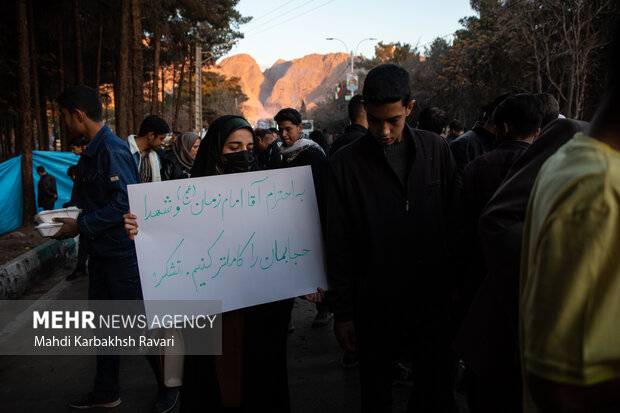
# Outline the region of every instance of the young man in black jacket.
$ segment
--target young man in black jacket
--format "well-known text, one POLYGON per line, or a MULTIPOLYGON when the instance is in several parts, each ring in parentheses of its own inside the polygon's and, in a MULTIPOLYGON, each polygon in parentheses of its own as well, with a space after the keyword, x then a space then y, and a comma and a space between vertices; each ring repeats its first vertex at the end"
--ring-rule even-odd
POLYGON ((328 177, 327 255, 329 280, 334 293, 332 305, 336 320, 334 327, 337 339, 345 350, 357 350, 360 357, 360 375, 363 412, 390 411, 393 373, 403 335, 411 327, 423 333, 415 338, 420 349, 413 356, 413 369, 415 382, 408 407, 416 411, 445 412, 450 399, 449 386, 450 357, 449 353, 448 310, 451 287, 450 247, 454 198, 455 165, 447 144, 433 133, 408 127, 405 122, 415 103, 410 97, 409 74, 402 68, 389 64, 376 67, 367 74, 363 92, 368 122, 368 133, 337 152, 329 162, 328 177))

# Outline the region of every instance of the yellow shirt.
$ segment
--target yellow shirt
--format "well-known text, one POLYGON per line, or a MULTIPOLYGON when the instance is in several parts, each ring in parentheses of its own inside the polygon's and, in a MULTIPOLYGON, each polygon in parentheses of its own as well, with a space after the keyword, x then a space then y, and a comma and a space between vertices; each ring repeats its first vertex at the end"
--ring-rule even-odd
MULTIPOLYGON (((539 377, 564 384, 591 385, 620 377, 620 153, 592 138, 578 134, 543 164, 534 186, 528 207, 524 231, 520 286, 520 346, 523 370, 539 377)), ((529 396, 527 383, 524 383, 524 412, 537 412, 529 396)))

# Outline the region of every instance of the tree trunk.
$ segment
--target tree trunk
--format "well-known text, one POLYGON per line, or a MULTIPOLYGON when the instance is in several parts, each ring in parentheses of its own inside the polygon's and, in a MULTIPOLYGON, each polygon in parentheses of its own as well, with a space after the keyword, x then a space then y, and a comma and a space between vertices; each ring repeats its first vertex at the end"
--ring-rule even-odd
POLYGON ((130 41, 129 30, 130 0, 121 0, 120 42, 119 52, 119 56, 115 88, 115 108, 116 134, 124 140, 129 134, 129 114, 130 110, 129 103, 130 84, 129 59, 130 41))
POLYGON ((23 223, 28 224, 32 223, 35 209, 32 163, 32 131, 31 126, 30 71, 27 11, 26 0, 17 0, 18 40, 18 55, 19 59, 18 74, 19 88, 18 86, 19 114, 19 131, 20 147, 22 155, 22 178, 23 202, 23 223))
POLYGON ((99 17, 99 34, 98 45, 97 58, 96 71, 95 90, 99 91, 100 79, 101 66, 102 54, 103 32, 103 18, 101 14, 99 17))
POLYGON ((39 150, 49 150, 49 145, 48 138, 45 133, 47 127, 44 128, 42 117, 41 102, 39 85, 37 55, 34 30, 34 22, 32 6, 32 2, 28 1, 27 6, 28 18, 29 22, 28 26, 29 34, 29 49, 32 72, 32 86, 34 93, 34 112, 37 129, 38 145, 39 150))
POLYGON ((179 81, 175 106, 172 127, 173 131, 176 130, 181 99, 183 85, 183 81, 185 65, 185 58, 183 55, 182 61, 179 81))
MULTIPOLYGON (((65 89, 65 82, 64 59, 64 50, 63 27, 61 22, 58 26, 59 38, 59 53, 58 57, 59 71, 59 92, 62 93, 65 89)), ((65 128, 63 122, 59 122, 59 133, 58 137, 61 141, 61 148, 63 151, 67 151, 68 145, 65 128)))
POLYGON ((132 72, 133 102, 132 106, 133 114, 133 130, 137 133, 144 115, 143 70, 143 62, 142 53, 143 49, 142 40, 142 29, 140 15, 141 0, 131 0, 131 5, 132 27, 133 31, 132 36, 132 52, 133 68, 132 72))
POLYGON ((47 105, 47 97, 42 88, 40 94, 41 104, 39 108, 42 125, 40 131, 45 140, 40 141, 45 144, 45 150, 49 150, 49 136, 50 138, 48 126, 47 105))
MULTIPOLYGON (((153 35, 154 41, 154 57, 153 80, 152 95, 151 104, 151 108, 150 113, 153 115, 158 115, 159 109, 158 105, 159 101, 159 68, 161 48, 161 37, 160 28, 157 24, 153 35)), ((163 88, 162 91, 163 94, 163 88)))
POLYGON ((195 115, 194 109, 195 107, 195 98, 193 94, 193 87, 194 83, 192 80, 192 73, 195 66, 195 53, 192 53, 192 47, 190 46, 189 54, 190 58, 188 74, 188 98, 189 102, 188 109, 188 126, 186 130, 189 131, 195 130, 194 129, 195 120, 194 122, 195 115))
POLYGON ((58 137, 60 136, 57 128, 56 119, 55 107, 55 103, 52 101, 50 103, 52 119, 52 135, 54 136, 53 147, 55 151, 57 147, 57 140, 61 138, 58 137))
POLYGON ((76 74, 77 84, 84 84, 82 52, 82 45, 80 25, 79 18, 79 0, 74 0, 73 5, 74 29, 75 33, 76 55, 76 74))
POLYGON ((162 67, 161 70, 161 117, 165 119, 165 105, 164 107, 165 99, 165 67, 162 67))

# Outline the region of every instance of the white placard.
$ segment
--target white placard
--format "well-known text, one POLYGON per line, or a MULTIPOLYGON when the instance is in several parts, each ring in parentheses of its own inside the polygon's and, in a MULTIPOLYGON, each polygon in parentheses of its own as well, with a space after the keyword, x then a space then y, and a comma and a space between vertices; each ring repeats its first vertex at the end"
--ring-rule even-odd
POLYGON ((315 193, 310 166, 131 185, 128 190, 131 211, 138 217, 139 232, 135 241, 144 300, 221 300, 223 312, 315 292, 317 287, 327 289, 324 259, 324 247, 315 193))

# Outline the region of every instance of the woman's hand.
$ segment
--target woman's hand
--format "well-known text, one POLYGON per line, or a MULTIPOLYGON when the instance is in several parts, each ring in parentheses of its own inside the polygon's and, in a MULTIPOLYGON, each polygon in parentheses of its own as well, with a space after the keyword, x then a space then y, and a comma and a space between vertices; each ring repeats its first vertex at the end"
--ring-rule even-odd
POLYGON ((307 294, 303 297, 307 300, 314 303, 319 303, 324 299, 325 295, 325 294, 324 290, 319 287, 317 287, 317 292, 315 293, 307 294))
POLYGON ((126 233, 128 237, 130 240, 134 240, 135 235, 137 235, 138 231, 137 216, 128 211, 128 213, 123 215, 126 233))

